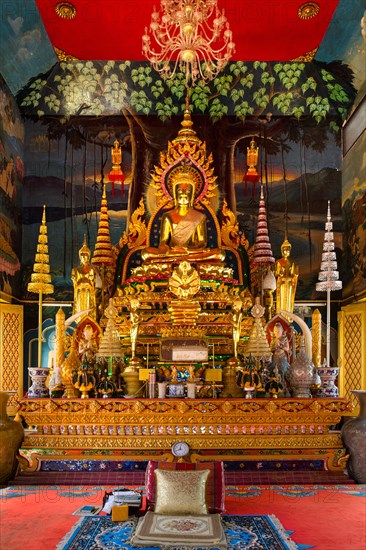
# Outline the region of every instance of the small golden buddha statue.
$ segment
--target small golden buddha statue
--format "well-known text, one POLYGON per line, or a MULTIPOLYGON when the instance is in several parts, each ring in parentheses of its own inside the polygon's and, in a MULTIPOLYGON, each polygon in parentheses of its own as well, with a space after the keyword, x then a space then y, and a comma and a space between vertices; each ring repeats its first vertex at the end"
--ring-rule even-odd
POLYGON ((276 290, 276 311, 283 310, 288 311, 292 313, 294 308, 294 302, 298 277, 298 266, 290 259, 291 245, 289 241, 285 239, 281 246, 281 251, 282 257, 275 262, 275 268, 274 273, 277 281, 276 290))
POLYGON ((192 262, 204 262, 208 260, 223 261, 226 253, 218 249, 207 249, 207 236, 206 217, 204 213, 194 208, 195 184, 189 173, 183 171, 176 174, 173 184, 174 208, 164 213, 161 222, 159 248, 149 247, 142 251, 142 258, 145 264, 167 262, 178 262, 186 260, 192 262))
POLYGON ((96 273, 90 262, 91 252, 86 243, 86 237, 84 234, 84 241, 82 246, 79 251, 80 265, 72 269, 71 277, 74 285, 74 297, 73 314, 78 313, 82 311, 89 310, 88 314, 91 318, 96 319, 96 291, 95 287, 96 277, 96 273))
POLYGON ((120 145, 118 140, 116 139, 114 142, 113 147, 111 151, 111 155, 112 165, 116 165, 120 166, 120 165, 122 161, 122 153, 120 145))
POLYGON ((258 173, 256 168, 258 161, 258 155, 259 149, 256 145, 253 137, 250 143, 250 147, 247 147, 247 164, 249 168, 248 169, 248 174, 258 176, 258 173))

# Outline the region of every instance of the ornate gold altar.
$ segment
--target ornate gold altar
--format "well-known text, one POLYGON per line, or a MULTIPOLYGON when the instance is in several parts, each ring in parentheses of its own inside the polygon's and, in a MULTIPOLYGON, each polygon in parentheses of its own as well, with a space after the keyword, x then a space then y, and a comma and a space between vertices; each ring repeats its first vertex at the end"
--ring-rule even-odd
POLYGON ((30 399, 22 401, 20 412, 32 427, 27 433, 22 452, 30 460, 25 469, 37 469, 38 458, 57 459, 83 459, 147 460, 154 457, 167 457, 173 443, 182 439, 190 445, 192 461, 208 459, 233 460, 279 460, 287 458, 294 460, 309 459, 322 459, 329 470, 341 470, 344 466, 345 456, 338 431, 331 430, 349 410, 346 399, 324 399, 208 399, 167 399, 163 400, 151 399, 30 399))
MULTIPOLYGON (((279 315, 267 318, 273 307, 265 308, 252 295, 250 283, 252 251, 244 234, 240 234, 236 217, 218 191, 211 158, 193 129, 190 115, 186 111, 178 137, 171 142, 152 175, 152 180, 117 247, 104 251, 109 235, 106 195, 104 187, 98 239, 92 263, 95 269, 102 267, 103 276, 114 267, 115 282, 108 308, 103 301, 79 319, 70 349, 65 353, 65 334, 58 335, 56 371, 60 370, 52 399, 21 399, 19 412, 29 426, 22 449, 22 468, 37 469, 39 459, 92 458, 96 460, 146 460, 156 457, 172 458, 170 451, 173 442, 183 440, 190 445, 190 460, 213 459, 240 460, 321 459, 330 470, 344 468, 345 453, 336 427, 343 415, 350 412, 348 401, 341 398, 310 398, 311 378, 290 389, 285 369, 289 368, 291 350, 298 344, 290 321, 279 315), (160 383, 163 392, 157 399, 156 382, 160 383)), ((296 289, 297 271, 281 270, 285 288, 291 288, 292 298, 296 289)), ((62 330, 65 320, 60 318, 58 324, 62 330)), ((88 277, 95 270, 88 265, 88 277)), ((319 352, 313 347, 313 357, 319 352)))

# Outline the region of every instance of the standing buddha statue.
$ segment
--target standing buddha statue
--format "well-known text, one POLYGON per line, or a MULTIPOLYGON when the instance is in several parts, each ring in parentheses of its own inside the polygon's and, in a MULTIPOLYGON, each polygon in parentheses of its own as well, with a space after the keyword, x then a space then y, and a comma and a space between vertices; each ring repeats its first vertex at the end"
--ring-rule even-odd
POLYGON ((294 303, 298 277, 298 266, 290 259, 291 245, 289 241, 286 238, 281 245, 281 251, 282 257, 275 262, 275 276, 277 281, 276 288, 276 313, 280 310, 288 311, 292 314, 294 307, 294 303))
POLYGON ((84 234, 84 241, 82 246, 79 251, 80 265, 72 269, 71 277, 74 285, 74 297, 73 314, 86 310, 91 310, 87 313, 91 318, 96 319, 96 291, 95 287, 96 277, 96 273, 90 262, 91 252, 86 243, 86 237, 84 234))

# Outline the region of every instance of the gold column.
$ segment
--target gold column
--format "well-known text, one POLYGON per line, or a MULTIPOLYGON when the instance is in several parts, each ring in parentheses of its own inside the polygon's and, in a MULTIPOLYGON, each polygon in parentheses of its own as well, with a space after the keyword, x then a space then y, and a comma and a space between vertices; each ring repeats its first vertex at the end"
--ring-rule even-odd
POLYGON ((66 334, 65 321, 65 314, 61 307, 56 314, 56 332, 55 355, 55 367, 60 368, 65 358, 65 338, 66 334))
POLYGON ((312 315, 312 360, 316 368, 321 367, 321 313, 317 308, 312 315))
POLYGON ((5 392, 14 391, 17 393, 11 395, 8 404, 8 414, 12 416, 16 414, 18 407, 17 399, 23 398, 23 306, 4 303, 0 303, 0 390, 5 392))

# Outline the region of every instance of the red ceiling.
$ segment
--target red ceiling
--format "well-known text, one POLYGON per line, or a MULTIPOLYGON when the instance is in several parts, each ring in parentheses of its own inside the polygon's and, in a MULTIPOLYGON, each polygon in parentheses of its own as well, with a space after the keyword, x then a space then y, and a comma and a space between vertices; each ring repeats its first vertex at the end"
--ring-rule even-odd
MULTIPOLYGON (((77 11, 75 19, 62 19, 55 13, 55 7, 59 2, 52 0, 36 0, 39 10, 52 45, 63 51, 80 59, 119 60, 144 60, 142 53, 142 38, 145 26, 149 26, 154 5, 159 7, 159 0, 71 0, 77 11)), ((307 0, 218 0, 219 9, 224 9, 232 31, 237 50, 232 59, 247 61, 285 61, 305 55, 320 45, 339 0, 316 0, 320 8, 318 15, 308 20, 301 20, 298 16, 298 8, 307 0)))

